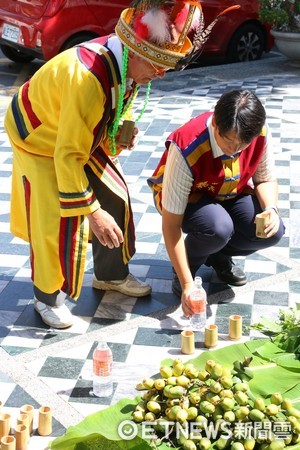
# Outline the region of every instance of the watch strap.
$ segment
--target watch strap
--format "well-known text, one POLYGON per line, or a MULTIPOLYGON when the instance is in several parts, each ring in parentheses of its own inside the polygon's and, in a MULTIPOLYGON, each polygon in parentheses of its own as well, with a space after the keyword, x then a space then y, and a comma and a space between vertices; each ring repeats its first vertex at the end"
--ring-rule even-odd
POLYGON ((271 205, 267 206, 264 210, 264 212, 265 212, 272 209, 275 210, 275 211, 279 217, 280 214, 279 213, 279 210, 277 206, 273 205, 271 205))

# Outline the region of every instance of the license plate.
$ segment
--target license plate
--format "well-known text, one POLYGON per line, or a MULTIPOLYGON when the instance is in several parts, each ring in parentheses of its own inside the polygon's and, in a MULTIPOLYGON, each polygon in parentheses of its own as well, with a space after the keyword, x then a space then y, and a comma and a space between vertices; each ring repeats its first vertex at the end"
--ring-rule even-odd
POLYGON ((2 34, 2 38, 12 42, 18 43, 19 37, 19 28, 8 24, 3 24, 2 34))

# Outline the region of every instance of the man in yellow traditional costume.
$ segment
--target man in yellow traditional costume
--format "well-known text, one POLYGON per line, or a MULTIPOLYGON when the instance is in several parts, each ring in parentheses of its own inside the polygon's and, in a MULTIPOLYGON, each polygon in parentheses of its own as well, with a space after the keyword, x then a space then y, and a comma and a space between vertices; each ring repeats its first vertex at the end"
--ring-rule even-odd
MULTIPOLYGON (((103 290, 115 290, 129 296, 140 297, 151 294, 151 287, 132 276, 127 265, 135 251, 135 235, 127 186, 121 173, 114 162, 114 156, 124 148, 118 141, 123 120, 129 112, 140 85, 148 84, 144 109, 149 93, 151 80, 163 76, 166 70, 184 68, 200 50, 208 36, 211 26, 204 30, 200 3, 196 0, 163 1, 159 0, 136 0, 129 8, 123 11, 115 29, 115 34, 95 39, 63 52, 43 65, 16 93, 5 117, 5 126, 13 151, 13 171, 11 205, 11 233, 30 243, 30 257, 34 295, 34 306, 44 322, 54 328, 68 328, 74 321, 65 301, 66 295, 76 300, 80 294, 84 272, 87 246, 92 231, 94 270, 93 288, 103 290), (186 35, 194 26, 195 31, 193 45, 186 35)), ((136 127, 127 148, 133 149, 137 131, 136 127)))

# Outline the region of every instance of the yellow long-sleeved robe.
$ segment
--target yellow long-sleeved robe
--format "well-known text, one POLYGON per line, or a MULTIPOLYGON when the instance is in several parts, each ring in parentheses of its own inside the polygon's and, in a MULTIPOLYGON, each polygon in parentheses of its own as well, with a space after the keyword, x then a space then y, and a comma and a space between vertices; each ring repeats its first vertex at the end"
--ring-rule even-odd
MULTIPOLYGON (((102 66, 95 68, 98 60, 94 53, 89 54, 82 50, 73 48, 55 57, 40 68, 27 83, 23 85, 9 107, 5 119, 5 128, 9 137, 13 151, 13 165, 11 205, 11 233, 30 242, 32 277, 35 286, 47 294, 61 289, 74 299, 78 298, 81 289, 89 231, 86 215, 95 211, 100 206, 90 186, 84 170, 84 165, 89 164, 101 179, 103 173, 107 178, 105 156, 101 150, 107 146, 107 126, 102 127, 102 132, 97 143, 99 152, 91 155, 99 122, 106 115, 105 126, 112 117, 106 114, 109 105, 110 113, 115 109, 115 99, 118 95, 119 81, 116 68, 111 66, 112 81, 110 106, 107 101, 107 93, 95 73, 97 69, 101 74, 102 66), (82 60, 82 55, 88 55, 85 65, 82 60), (84 52, 78 58, 78 51, 84 52)), ((120 178, 117 195, 123 196, 125 203, 129 202, 125 181, 120 178)), ((108 164, 108 173, 115 170, 108 164)), ((95 44, 96 53, 102 46, 95 44)), ((111 58, 105 59, 111 64, 111 58)), ((125 219, 129 223, 128 213, 125 219)))

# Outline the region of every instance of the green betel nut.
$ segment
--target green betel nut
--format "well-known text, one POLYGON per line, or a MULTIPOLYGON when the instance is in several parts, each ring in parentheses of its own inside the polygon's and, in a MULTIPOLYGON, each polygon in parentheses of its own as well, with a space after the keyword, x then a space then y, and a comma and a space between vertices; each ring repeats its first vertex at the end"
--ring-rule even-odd
POLYGON ((220 382, 225 389, 230 389, 233 385, 233 381, 231 377, 227 376, 222 376, 219 381, 220 381, 220 382))
POLYGON ((185 393, 185 389, 181 386, 166 385, 163 391, 164 396, 172 399, 179 398, 185 393))
POLYGON ((277 405, 281 405, 281 404, 283 400, 282 394, 277 392, 272 394, 270 399, 271 403, 277 405))
POLYGON ((177 413, 182 410, 181 406, 177 405, 178 406, 173 406, 173 407, 169 409, 167 414, 168 418, 172 421, 174 421, 176 418, 177 413))
POLYGON ((244 445, 240 442, 233 442, 231 445, 231 450, 244 450, 244 445))
POLYGON ((245 438, 244 445, 243 443, 245 450, 253 450, 255 446, 256 442, 254 438, 247 438, 246 440, 245 438))
POLYGON ((210 374, 212 378, 216 380, 220 378, 223 374, 223 368, 221 364, 216 363, 211 369, 211 370, 210 374))
POLYGON ((249 399, 246 393, 241 391, 237 391, 234 395, 234 398, 239 405, 244 406, 248 404, 249 399))
POLYGON ((279 407, 275 404, 271 404, 267 406, 266 405, 265 411, 267 415, 276 416, 279 412, 279 407))
POLYGON ((198 444, 200 449, 203 450, 208 450, 211 446, 211 441, 207 438, 205 437, 201 439, 200 440, 198 444))
POLYGON ((186 440, 182 445, 184 450, 197 450, 196 444, 191 440, 186 440))
POLYGON ((215 366, 216 362, 213 360, 207 360, 205 364, 205 370, 210 374, 213 367, 215 366))
POLYGON ((247 417, 249 416, 250 411, 248 407, 246 406, 242 406, 235 410, 235 415, 237 420, 243 420, 247 417))
POLYGON ((280 439, 274 439, 269 445, 269 450, 283 450, 285 446, 284 440, 280 439))
POLYGON ((227 439, 220 437, 215 443, 216 447, 220 450, 221 450, 225 449, 228 445, 229 443, 229 439, 227 439))
POLYGON ((234 409, 235 405, 235 400, 232 398, 225 397, 220 403, 221 406, 224 411, 229 411, 234 409))
POLYGON ((263 420, 265 416, 265 414, 261 411, 257 409, 252 409, 249 414, 249 418, 254 422, 258 422, 263 420))
POLYGON ((161 366, 159 371, 161 376, 164 378, 168 378, 171 377, 173 372, 172 373, 172 368, 168 366, 161 366))
POLYGON ((256 398, 254 402, 254 408, 260 410, 260 411, 264 411, 265 409, 265 401, 261 398, 256 398))
POLYGON ((204 400, 204 401, 200 403, 200 410, 205 414, 210 414, 214 413, 215 409, 215 406, 211 403, 207 401, 204 400))
POLYGON ((147 409, 151 412, 155 414, 157 414, 161 411, 161 407, 159 403, 155 401, 149 401, 147 404, 147 409))

